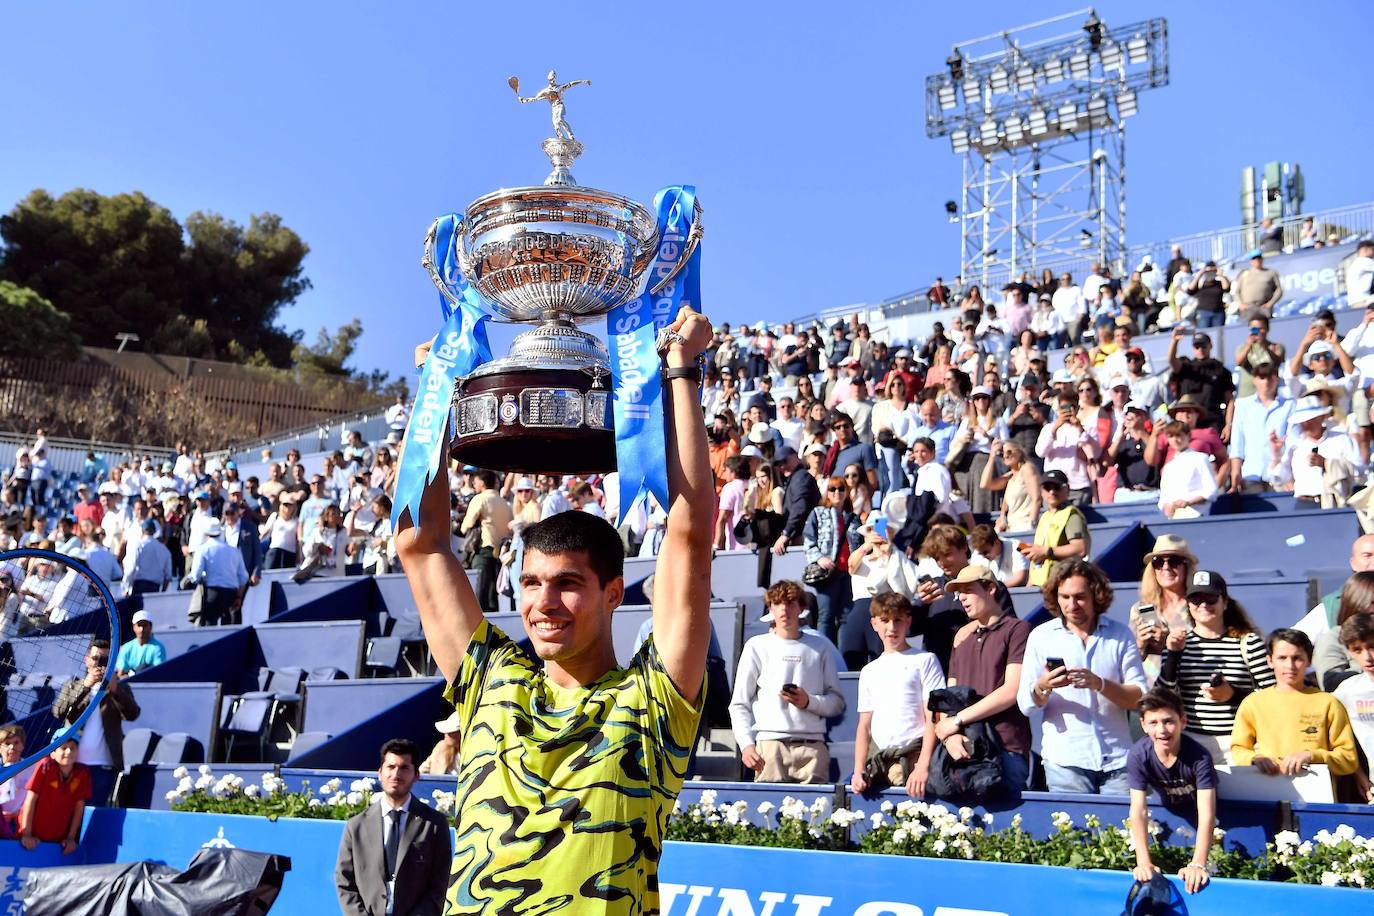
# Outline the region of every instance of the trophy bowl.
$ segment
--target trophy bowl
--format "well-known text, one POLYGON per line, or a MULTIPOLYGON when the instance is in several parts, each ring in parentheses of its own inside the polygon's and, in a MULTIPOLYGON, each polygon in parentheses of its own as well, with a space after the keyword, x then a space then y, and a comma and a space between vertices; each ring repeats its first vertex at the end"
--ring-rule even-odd
MULTIPOLYGON (((574 138, 565 116, 563 93, 583 80, 560 84, 550 71, 548 86, 531 98, 520 97, 516 78, 509 81, 521 103, 549 101, 556 133, 541 145, 554 168, 542 185, 499 190, 475 199, 453 229, 455 245, 451 252, 464 279, 483 297, 495 319, 537 324, 515 338, 507 356, 485 363, 457 382, 453 397, 452 457, 464 463, 495 470, 555 474, 608 472, 616 467, 609 354, 603 341, 577 327, 576 322, 602 316, 645 292, 661 239, 655 213, 629 197, 577 185, 569 169, 585 147, 574 138)), ((686 263, 701 239, 700 205, 695 204, 691 230, 678 265, 655 280, 651 293, 666 287, 686 263)), ((459 300, 436 268, 437 220, 426 241, 423 265, 440 291, 456 305, 459 300)))

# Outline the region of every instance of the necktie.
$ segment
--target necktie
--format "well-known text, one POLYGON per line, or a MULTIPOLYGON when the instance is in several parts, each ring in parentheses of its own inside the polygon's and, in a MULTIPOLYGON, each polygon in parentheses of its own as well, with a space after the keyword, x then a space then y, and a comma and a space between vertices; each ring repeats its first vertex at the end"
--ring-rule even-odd
POLYGON ((393 809, 387 812, 387 816, 390 820, 389 831, 384 844, 384 855, 387 877, 388 881, 394 880, 401 836, 400 821, 401 809, 393 809))

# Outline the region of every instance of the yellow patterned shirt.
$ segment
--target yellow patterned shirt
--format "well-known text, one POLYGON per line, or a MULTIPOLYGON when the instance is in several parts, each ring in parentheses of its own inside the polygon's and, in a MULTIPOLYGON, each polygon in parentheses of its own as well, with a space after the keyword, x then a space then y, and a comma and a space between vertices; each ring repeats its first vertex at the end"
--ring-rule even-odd
POLYGON ((462 760, 457 782, 455 848, 446 913, 535 916, 547 914, 611 914, 629 916, 658 913, 658 867, 668 815, 683 782, 701 711, 678 692, 649 638, 626 668, 615 668, 584 688, 564 689, 548 681, 541 663, 522 653, 507 636, 484 620, 474 633, 457 678, 444 693, 462 719, 462 760))

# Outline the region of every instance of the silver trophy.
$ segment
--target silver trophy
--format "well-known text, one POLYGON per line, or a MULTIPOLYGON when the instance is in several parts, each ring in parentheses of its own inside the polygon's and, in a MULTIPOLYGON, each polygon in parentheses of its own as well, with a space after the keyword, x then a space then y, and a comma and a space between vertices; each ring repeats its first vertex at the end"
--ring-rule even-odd
MULTIPOLYGON (((543 185, 500 190, 475 199, 456 228, 458 264, 464 276, 491 304, 496 319, 537 325, 514 338, 508 355, 486 364, 459 381, 455 393, 453 458, 469 464, 502 471, 575 474, 606 472, 616 467, 607 346, 597 337, 578 328, 576 322, 600 316, 641 294, 660 239, 653 211, 634 200, 605 191, 577 186, 569 168, 584 150, 565 118, 564 92, 589 80, 560 83, 550 70, 547 85, 531 97, 520 96, 518 78, 508 80, 520 103, 547 101, 551 104, 554 135, 542 142, 553 168, 543 185)), ((436 221, 426 240, 423 264, 442 294, 457 304, 435 266, 436 221)), ((655 293, 671 282, 701 240, 700 207, 678 266, 652 286, 655 293)))

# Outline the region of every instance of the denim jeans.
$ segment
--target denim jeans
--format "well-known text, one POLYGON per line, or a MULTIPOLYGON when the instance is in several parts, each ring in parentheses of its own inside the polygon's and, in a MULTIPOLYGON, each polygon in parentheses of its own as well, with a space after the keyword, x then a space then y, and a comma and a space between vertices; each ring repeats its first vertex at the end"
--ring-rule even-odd
POLYGON ((838 645, 838 633, 853 603, 853 596, 851 578, 847 572, 837 572, 826 582, 816 587, 819 616, 816 626, 820 633, 833 643, 838 645))
POLYGON ((1129 795, 1129 783, 1125 767, 1109 771, 1097 771, 1080 767, 1056 765, 1045 759, 1044 764, 1048 791, 1053 792, 1087 794, 1129 795))
POLYGON ((1224 311, 1205 311, 1200 309, 1195 312, 1196 326, 1201 328, 1224 326, 1226 315, 1224 311))
POLYGON ((1000 761, 1004 776, 1004 780, 1010 790, 1014 790, 1018 794, 1025 789, 1028 783, 1030 770, 1028 757, 1024 754, 1004 750, 1000 752, 1000 761))

